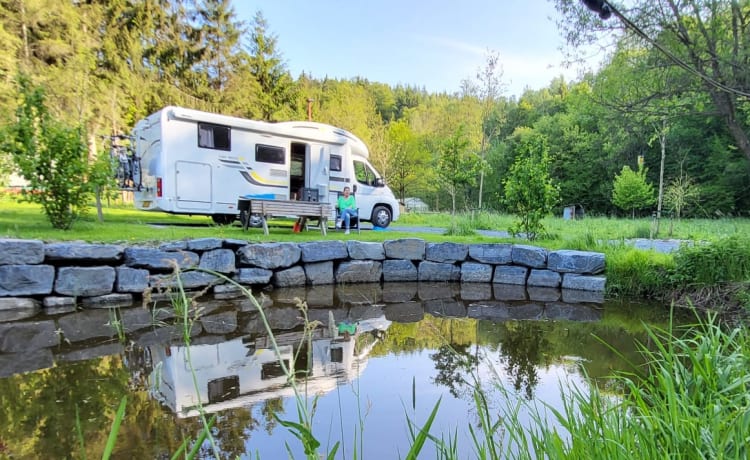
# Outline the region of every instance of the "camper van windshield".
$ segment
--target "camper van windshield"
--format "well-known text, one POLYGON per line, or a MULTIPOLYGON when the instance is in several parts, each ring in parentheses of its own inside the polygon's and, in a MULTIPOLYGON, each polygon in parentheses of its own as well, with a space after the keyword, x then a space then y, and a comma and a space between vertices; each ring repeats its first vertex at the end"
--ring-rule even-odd
POLYGON ((355 176, 358 182, 368 185, 374 186, 376 181, 377 176, 371 167, 367 164, 363 162, 354 160, 354 166, 355 176))

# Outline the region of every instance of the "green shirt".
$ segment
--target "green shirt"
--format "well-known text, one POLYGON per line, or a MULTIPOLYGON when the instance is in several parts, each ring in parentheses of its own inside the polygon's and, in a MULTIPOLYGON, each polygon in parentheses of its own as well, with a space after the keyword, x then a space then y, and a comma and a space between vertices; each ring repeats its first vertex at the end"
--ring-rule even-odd
POLYGON ((349 209, 355 209, 356 207, 355 199, 354 195, 350 195, 347 199, 343 195, 338 198, 338 207, 340 210, 349 209))

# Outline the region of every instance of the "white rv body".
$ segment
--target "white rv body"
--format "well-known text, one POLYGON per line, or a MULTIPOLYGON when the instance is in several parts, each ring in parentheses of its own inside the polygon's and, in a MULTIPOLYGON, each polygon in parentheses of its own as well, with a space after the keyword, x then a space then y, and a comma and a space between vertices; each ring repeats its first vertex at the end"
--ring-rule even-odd
POLYGON ((345 186, 349 186, 355 193, 360 219, 384 228, 399 217, 399 205, 392 192, 369 162, 369 152, 364 143, 353 134, 333 126, 309 121, 269 123, 169 106, 138 122, 132 132, 133 152, 140 161, 140 175, 134 196, 135 206, 139 209, 181 214, 210 215, 218 222, 228 222, 238 217, 237 203, 240 196, 283 200, 298 199, 303 188, 317 190, 318 201, 334 204, 345 186))

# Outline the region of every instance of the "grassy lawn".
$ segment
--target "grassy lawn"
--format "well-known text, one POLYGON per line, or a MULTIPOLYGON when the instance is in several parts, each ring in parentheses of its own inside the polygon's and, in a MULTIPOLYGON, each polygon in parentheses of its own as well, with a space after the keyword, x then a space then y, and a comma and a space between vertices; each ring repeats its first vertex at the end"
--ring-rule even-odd
MULTIPOLYGON (((513 221, 513 216, 483 212, 463 214, 452 217, 444 213, 428 213, 422 214, 406 213, 386 231, 364 231, 345 236, 342 232, 330 231, 325 238, 317 229, 294 234, 291 219, 276 219, 271 222, 270 235, 265 236, 260 228, 251 228, 244 232, 238 223, 227 226, 215 225, 209 217, 138 211, 128 204, 117 203, 104 207, 104 222, 98 222, 94 206, 67 231, 54 229, 43 214, 40 206, 18 201, 16 195, 0 195, 0 237, 8 238, 37 239, 47 241, 80 241, 111 243, 155 242, 191 238, 213 237, 241 239, 251 241, 301 241, 357 239, 363 241, 379 241, 415 237, 434 242, 448 241, 459 242, 519 242, 518 239, 483 236, 474 230, 490 230, 507 231, 513 221), (455 228, 451 234, 427 232, 397 231, 393 228, 406 227, 455 228)), ((535 241, 534 244, 551 248, 577 247, 596 247, 598 242, 634 238, 650 238, 653 223, 651 219, 620 219, 601 217, 590 217, 580 220, 565 220, 559 217, 547 217, 543 223, 551 237, 535 241)), ((750 219, 726 218, 722 219, 695 219, 678 221, 662 220, 658 238, 669 238, 712 241, 722 237, 738 234, 750 234, 750 219)))

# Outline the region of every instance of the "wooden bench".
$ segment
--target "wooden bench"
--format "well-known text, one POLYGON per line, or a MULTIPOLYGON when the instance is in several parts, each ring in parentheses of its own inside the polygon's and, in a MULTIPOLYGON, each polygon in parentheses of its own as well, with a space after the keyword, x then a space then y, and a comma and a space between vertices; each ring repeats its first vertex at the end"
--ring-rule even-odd
POLYGON ((243 219, 243 230, 247 229, 250 214, 256 214, 261 216, 263 229, 265 236, 269 234, 267 220, 274 216, 295 216, 301 219, 300 225, 304 226, 306 219, 319 219, 321 231, 323 235, 327 235, 327 222, 332 213, 332 209, 331 204, 305 201, 248 199, 240 198, 238 201, 238 209, 242 212, 247 213, 243 219))

